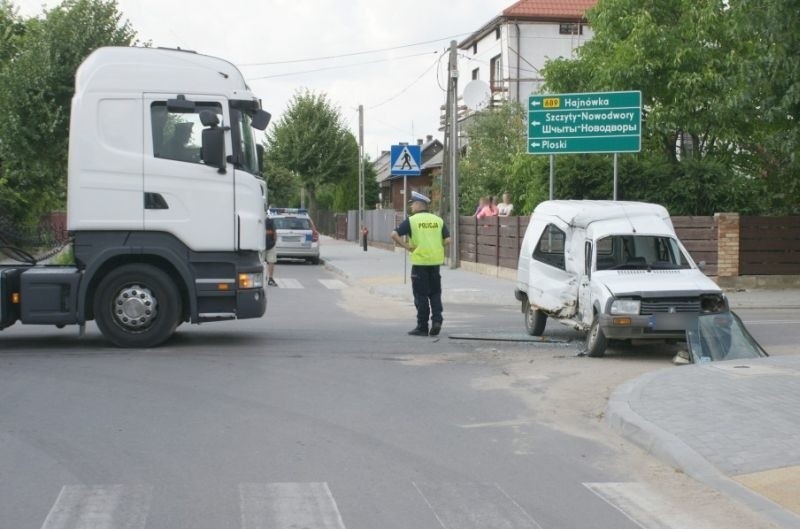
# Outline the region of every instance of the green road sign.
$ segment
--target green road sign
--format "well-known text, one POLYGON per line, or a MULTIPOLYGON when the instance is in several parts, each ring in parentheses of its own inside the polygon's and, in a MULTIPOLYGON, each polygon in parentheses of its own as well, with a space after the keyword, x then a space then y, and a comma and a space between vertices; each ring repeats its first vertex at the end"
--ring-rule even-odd
POLYGON ((534 95, 529 98, 528 154, 604 153, 637 152, 641 151, 641 91, 613 92, 545 95, 534 95))

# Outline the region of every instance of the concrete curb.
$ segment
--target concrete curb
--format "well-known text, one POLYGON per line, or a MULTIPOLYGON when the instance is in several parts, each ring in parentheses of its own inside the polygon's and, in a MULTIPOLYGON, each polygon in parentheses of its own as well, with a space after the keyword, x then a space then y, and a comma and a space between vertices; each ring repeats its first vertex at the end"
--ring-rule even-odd
MULTIPOLYGON (((707 460, 676 436, 636 413, 630 404, 637 402, 643 390, 649 383, 668 370, 660 370, 640 376, 619 386, 610 397, 606 410, 606 421, 620 434, 673 467, 680 469, 688 475, 745 504, 752 509, 779 526, 788 529, 800 529, 800 517, 768 499, 756 493, 725 475, 707 460)), ((691 365, 680 369, 692 369, 691 365)))

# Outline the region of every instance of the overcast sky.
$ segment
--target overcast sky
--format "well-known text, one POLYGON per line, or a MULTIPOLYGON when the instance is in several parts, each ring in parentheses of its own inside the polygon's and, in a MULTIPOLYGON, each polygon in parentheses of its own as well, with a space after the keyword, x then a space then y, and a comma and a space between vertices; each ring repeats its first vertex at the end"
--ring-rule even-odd
MULTIPOLYGON (((459 41, 501 13, 513 0, 304 0, 118 0, 119 9, 130 22, 142 41, 151 41, 154 46, 179 47, 225 58, 238 66, 275 121, 281 117, 294 91, 304 88, 326 93, 348 122, 357 138, 357 106, 362 103, 365 108, 365 151, 373 160, 380 151, 400 142, 412 142, 429 134, 442 140, 439 130, 440 107, 445 101, 444 87, 447 61, 446 50, 451 39, 459 41), (398 49, 329 59, 278 64, 256 64, 335 56, 394 47, 398 49)), ((43 8, 58 5, 60 0, 13 0, 25 17, 40 14, 43 8)))

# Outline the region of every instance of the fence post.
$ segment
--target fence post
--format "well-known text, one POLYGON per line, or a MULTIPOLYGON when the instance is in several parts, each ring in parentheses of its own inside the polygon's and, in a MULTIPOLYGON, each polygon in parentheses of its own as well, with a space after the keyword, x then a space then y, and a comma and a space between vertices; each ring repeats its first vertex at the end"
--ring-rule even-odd
POLYGON ((495 267, 499 267, 500 263, 500 234, 501 222, 499 216, 493 217, 496 222, 496 226, 495 235, 496 239, 495 244, 496 253, 495 251, 495 264, 494 262, 495 267))

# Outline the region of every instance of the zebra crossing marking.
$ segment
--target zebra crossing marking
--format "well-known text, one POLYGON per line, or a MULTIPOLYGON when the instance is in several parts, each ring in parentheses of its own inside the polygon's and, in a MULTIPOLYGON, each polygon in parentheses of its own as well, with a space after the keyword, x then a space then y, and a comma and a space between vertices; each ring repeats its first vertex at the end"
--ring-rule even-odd
POLYGON ((322 284, 327 288, 333 290, 340 290, 346 288, 346 284, 340 280, 334 279, 319 279, 318 281, 322 284))
POLYGON ((152 496, 152 487, 144 485, 118 485, 96 486, 69 485, 63 486, 41 529, 144 529, 152 496))
POLYGON ((296 279, 290 278, 275 278, 275 280, 278 284, 279 288, 292 289, 302 289, 304 288, 300 281, 296 279))
POLYGON ((242 529, 346 529, 335 501, 326 482, 319 483, 251 483, 239 484, 242 529))
POLYGON ((538 522, 496 483, 440 483, 436 484, 411 482, 431 510, 443 529, 484 529, 488 527, 510 529, 542 529, 538 522))

